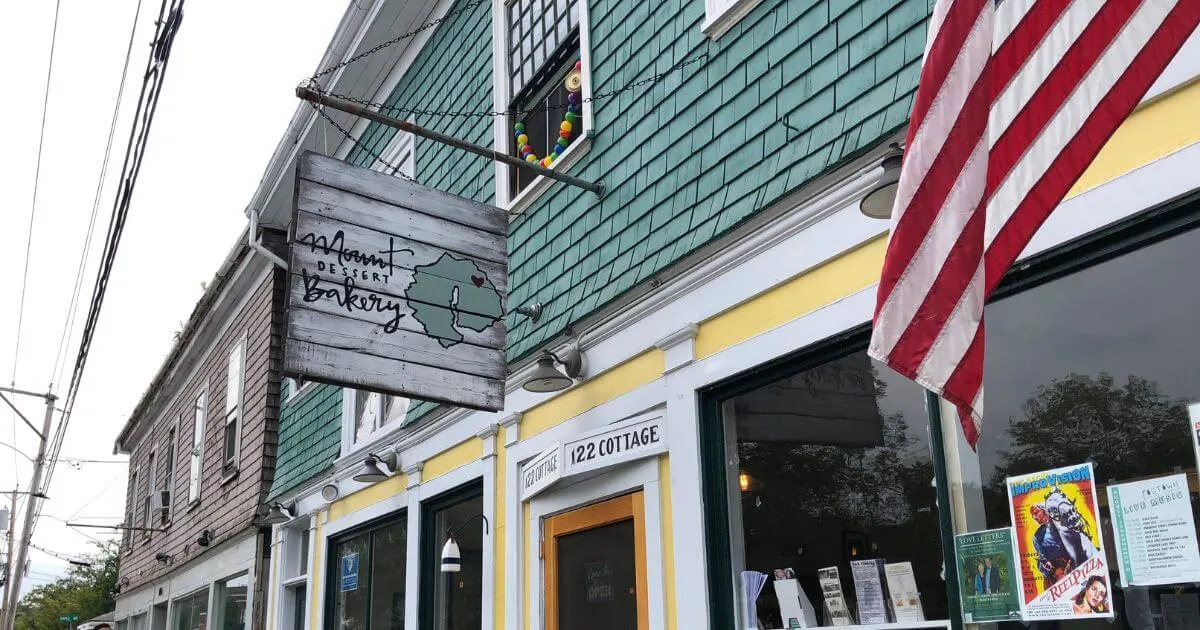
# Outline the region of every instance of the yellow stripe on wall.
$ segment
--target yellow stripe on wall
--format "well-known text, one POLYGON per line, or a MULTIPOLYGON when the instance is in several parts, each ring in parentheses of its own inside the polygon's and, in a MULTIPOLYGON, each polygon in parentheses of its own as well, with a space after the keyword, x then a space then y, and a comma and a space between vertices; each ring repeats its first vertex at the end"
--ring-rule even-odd
POLYGON ((651 349, 601 374, 590 378, 584 383, 552 399, 531 408, 522 415, 520 426, 520 439, 527 439, 566 420, 618 397, 661 377, 664 369, 663 353, 657 349, 651 349))
POLYGON ((886 237, 879 237, 816 268, 783 283, 701 324, 695 343, 696 359, 705 358, 740 342, 779 326, 877 283, 886 247, 886 237))
POLYGON ((659 458, 660 509, 663 547, 662 551, 664 595, 665 599, 666 626, 667 630, 676 630, 677 626, 676 597, 676 580, 673 547, 673 519, 671 493, 670 463, 668 457, 664 456, 659 458))
POLYGON ((1068 193, 1067 198, 1075 196, 1101 185, 1185 147, 1200 141, 1200 82, 1199 80, 1137 110, 1127 118, 1106 144, 1089 167, 1068 193))
POLYGON ((328 509, 329 521, 333 522, 346 516, 403 492, 407 487, 407 477, 403 474, 396 474, 383 481, 375 483, 330 504, 328 509))
POLYGON ((437 478, 449 472, 479 459, 483 452, 483 443, 482 439, 474 437, 425 461, 422 470, 421 478, 423 483, 437 478))

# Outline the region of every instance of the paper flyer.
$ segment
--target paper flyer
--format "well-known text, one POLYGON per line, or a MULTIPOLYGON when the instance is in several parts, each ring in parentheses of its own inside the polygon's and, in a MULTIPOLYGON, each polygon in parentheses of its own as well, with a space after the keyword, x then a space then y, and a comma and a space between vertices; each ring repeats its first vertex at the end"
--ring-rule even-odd
POLYGON ((1158 585, 1200 581, 1200 557, 1186 473, 1164 477, 1108 486, 1108 494, 1122 585, 1158 585))
POLYGON ((889 594, 895 616, 895 621, 902 622, 923 621, 925 620, 919 592, 911 562, 905 562, 886 564, 884 568, 889 594))
POLYGON ((818 576, 825 605, 829 612, 830 620, 834 626, 847 626, 853 623, 842 589, 839 571, 837 566, 818 569, 818 576))
POLYGON ((1004 528, 963 534, 955 536, 955 553, 960 581, 959 586, 961 607, 965 623, 979 623, 1020 619, 1020 584, 1014 558, 1013 529, 1004 528))
POLYGON ((1195 403, 1188 406, 1190 433, 1192 437, 1194 450, 1198 468, 1200 468, 1200 403, 1195 403))
POLYGON ((883 585, 883 559, 878 559, 850 561, 856 596, 860 624, 883 624, 888 623, 887 609, 883 585))
POLYGON ((1020 580, 1022 615, 1026 621, 1054 619, 1113 618, 1107 561, 1099 525, 1094 471, 1090 463, 1012 477, 1006 480, 1010 511, 1018 552, 1017 567, 1020 580))

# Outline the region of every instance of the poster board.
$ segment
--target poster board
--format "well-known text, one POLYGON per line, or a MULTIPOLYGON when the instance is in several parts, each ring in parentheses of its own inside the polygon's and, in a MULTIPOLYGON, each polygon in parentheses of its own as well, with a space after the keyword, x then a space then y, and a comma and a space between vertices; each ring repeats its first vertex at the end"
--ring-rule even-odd
POLYGON ((1019 600, 1021 587, 1014 559, 1014 546, 1013 531, 1010 527, 955 535, 955 556, 960 579, 959 592, 964 621, 968 623, 1020 620, 1021 605, 1019 600))
POLYGON ((506 370, 504 318, 507 283, 507 215, 500 209, 307 151, 299 158, 289 249, 287 328, 284 343, 284 373, 304 379, 370 391, 448 403, 459 406, 492 411, 503 409, 506 370))
POLYGON ((1020 580, 1022 616, 1026 621, 1057 619, 1113 618, 1113 611, 1108 566, 1100 523, 1093 466, 1088 463, 1011 477, 1006 480, 1010 512, 1018 551, 1017 566, 1020 580))

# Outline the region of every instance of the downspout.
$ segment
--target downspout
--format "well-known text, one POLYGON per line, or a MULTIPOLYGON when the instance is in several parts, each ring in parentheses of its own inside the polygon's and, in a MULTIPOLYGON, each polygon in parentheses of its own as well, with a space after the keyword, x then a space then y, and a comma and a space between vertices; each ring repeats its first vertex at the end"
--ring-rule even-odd
POLYGON ((249 248, 265 257, 275 265, 287 271, 288 267, 287 262, 266 248, 258 238, 258 212, 252 209, 249 211, 249 228, 247 232, 247 244, 249 248))

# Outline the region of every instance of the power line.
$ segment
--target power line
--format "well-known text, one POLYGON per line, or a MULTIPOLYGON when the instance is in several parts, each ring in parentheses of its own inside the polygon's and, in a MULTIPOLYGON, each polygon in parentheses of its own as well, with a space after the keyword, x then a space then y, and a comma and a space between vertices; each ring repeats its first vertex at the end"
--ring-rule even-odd
POLYGON ((87 258, 90 251, 96 221, 98 216, 104 185, 106 179, 127 78, 131 60, 131 55, 143 1, 138 0, 130 31, 129 37, 109 130, 91 212, 80 257, 76 278, 66 320, 56 355, 55 365, 52 369, 52 382, 61 383, 62 371, 65 367, 68 348, 68 343, 78 310, 87 258))
POLYGON ((34 179, 29 223, 25 253, 24 267, 20 292, 13 367, 12 375, 15 380, 19 362, 20 344, 32 242, 33 232, 37 207, 37 199, 39 188, 48 105, 57 38, 57 31, 60 12, 61 0, 56 0, 46 79, 40 128, 36 155, 34 179))

